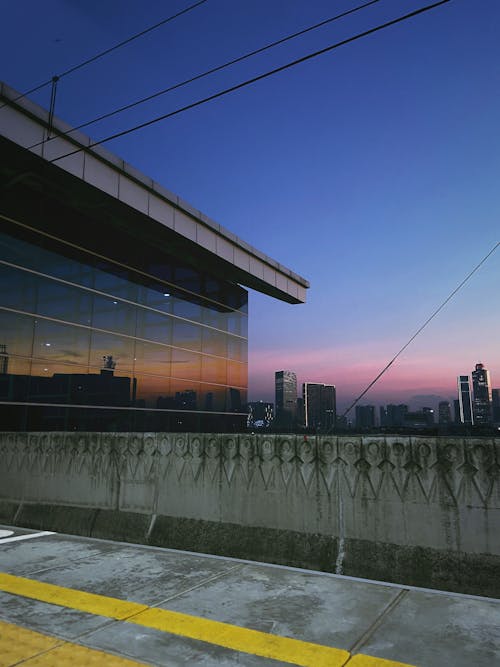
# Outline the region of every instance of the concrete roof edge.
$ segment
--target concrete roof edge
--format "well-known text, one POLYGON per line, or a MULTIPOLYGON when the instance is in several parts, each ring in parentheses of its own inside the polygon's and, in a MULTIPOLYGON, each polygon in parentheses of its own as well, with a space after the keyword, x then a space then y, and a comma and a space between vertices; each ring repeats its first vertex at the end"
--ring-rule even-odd
MULTIPOLYGON (((54 115, 52 122, 52 129, 77 147, 80 146, 87 153, 104 162, 121 173, 188 215, 195 220, 242 250, 268 265, 275 270, 307 289, 310 285, 306 279, 267 255, 239 237, 181 198, 134 167, 106 148, 101 144, 93 146, 91 138, 79 131, 74 129, 68 124, 54 115)), ((0 80, 0 96, 9 103, 18 107, 43 124, 48 126, 49 114, 47 110, 42 107, 0 80)))

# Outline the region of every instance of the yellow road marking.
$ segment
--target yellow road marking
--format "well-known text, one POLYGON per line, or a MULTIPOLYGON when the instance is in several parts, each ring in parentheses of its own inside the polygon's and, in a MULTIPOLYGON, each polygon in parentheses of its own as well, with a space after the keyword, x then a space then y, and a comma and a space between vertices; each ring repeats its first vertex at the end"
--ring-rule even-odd
POLYGON ((124 621, 133 624, 213 644, 237 651, 277 660, 302 667, 392 667, 412 667, 398 662, 358 654, 354 657, 346 650, 312 643, 259 631, 213 620, 77 590, 2 573, 0 573, 0 590, 13 594, 89 613, 124 621))
POLYGON ((0 620, 0 667, 11 667, 21 664, 27 667, 84 667, 98 666, 113 667, 145 667, 144 664, 97 650, 88 648, 53 637, 26 629, 0 620))
POLYGON ((0 590, 45 602, 115 619, 122 620, 149 608, 148 606, 68 588, 2 573, 0 573, 0 590))

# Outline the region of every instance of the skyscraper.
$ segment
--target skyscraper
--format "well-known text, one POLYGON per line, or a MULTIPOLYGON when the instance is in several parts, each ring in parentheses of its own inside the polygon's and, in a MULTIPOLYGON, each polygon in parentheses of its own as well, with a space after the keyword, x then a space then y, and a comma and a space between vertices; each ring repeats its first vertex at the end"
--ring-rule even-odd
POLYGON ((356 420, 356 427, 362 429, 367 428, 371 428, 375 427, 375 407, 372 405, 358 405, 355 410, 356 420))
POLYGON ((327 431, 331 429, 335 426, 336 410, 336 391, 334 385, 327 385, 319 383, 315 383, 305 382, 303 386, 304 416, 305 426, 308 428, 314 428, 321 431, 327 431))
POLYGON ((488 424, 492 422, 491 411, 492 398, 489 371, 485 369, 482 363, 477 363, 472 374, 473 396, 473 408, 474 422, 477 424, 488 424))
POLYGON ((460 375, 457 379, 458 396, 460 411, 460 423, 465 424, 472 425, 474 422, 472 407, 472 401, 469 375, 460 375))
POLYGON ((284 370, 275 372, 275 395, 276 423, 283 425, 291 425, 295 419, 297 403, 297 378, 294 372, 287 370, 284 370))
POLYGON ((500 424, 500 389, 496 388, 497 389, 492 389, 492 415, 494 423, 500 424))
POLYGON ((438 416, 438 420, 439 424, 447 424, 451 423, 451 407, 449 401, 439 401, 438 416))

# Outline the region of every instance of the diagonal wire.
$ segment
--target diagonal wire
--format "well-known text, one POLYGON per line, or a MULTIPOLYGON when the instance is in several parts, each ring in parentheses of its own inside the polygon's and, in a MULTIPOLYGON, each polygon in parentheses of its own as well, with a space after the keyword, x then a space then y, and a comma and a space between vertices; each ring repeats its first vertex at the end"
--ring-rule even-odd
MULTIPOLYGON (((139 32, 124 40, 100 52, 76 65, 73 66, 59 74, 58 77, 60 79, 80 69, 93 62, 139 38, 189 12, 208 1, 209 0, 198 0, 198 1, 184 9, 139 32)), ((53 78, 44 82, 19 95, 11 101, 14 102, 35 92, 52 83, 53 78)))
MULTIPOLYGON (((381 0, 369 0, 369 1, 315 24, 237 57, 220 65, 214 67, 194 76, 135 101, 111 111, 101 115, 74 127, 64 133, 58 135, 59 137, 67 135, 96 123, 128 110, 163 95, 173 91, 250 58, 312 31, 324 26, 379 2, 381 0)), ((28 147, 28 151, 38 146, 45 142, 39 142, 28 147)))
POLYGON ((91 143, 87 146, 81 147, 50 160, 53 163, 65 158, 126 135, 157 123, 161 121, 202 105, 208 102, 222 97, 228 94, 295 66, 374 33, 450 2, 452 0, 442 0, 423 7, 345 39, 292 61, 286 64, 249 79, 170 112, 144 122, 91 143))
POLYGON ((384 374, 392 365, 401 354, 438 314, 455 295, 469 280, 487 260, 496 250, 500 245, 498 241, 487 254, 449 295, 441 304, 427 319, 418 329, 404 345, 370 383, 366 388, 347 409, 343 414, 342 417, 346 416, 359 401, 384 374))

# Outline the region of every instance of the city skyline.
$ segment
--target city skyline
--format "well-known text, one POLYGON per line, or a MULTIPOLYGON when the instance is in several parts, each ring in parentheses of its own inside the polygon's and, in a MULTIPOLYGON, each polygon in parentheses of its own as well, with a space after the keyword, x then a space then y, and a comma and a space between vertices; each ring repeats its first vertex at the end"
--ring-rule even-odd
MULTIPOLYGON (((273 372, 279 368, 295 368, 299 382, 335 383, 340 412, 364 389, 423 322, 498 241, 499 200, 496 194, 500 160, 498 69, 500 5, 483 1, 450 3, 206 105, 107 144, 110 149, 250 243, 306 277, 311 284, 306 305, 290 307, 251 291, 249 299, 249 400, 273 400, 273 372)), ((156 32, 59 81, 55 112, 74 126, 354 6, 350 2, 303 2, 228 2, 209 2, 156 32)), ((49 0, 48 4, 31 3, 29 12, 11 2, 4 11, 6 30, 1 47, 4 81, 24 91, 186 6, 184 1, 136 3, 77 3, 71 0, 49 0), (19 50, 19 34, 28 46, 19 50)), ((378 404, 431 394, 450 400, 455 394, 456 375, 484 361, 494 378, 500 378, 498 287, 500 257, 497 251, 363 399, 378 404)), ((96 140, 181 106, 422 6, 422 2, 387 0, 210 78, 86 129, 96 140)), ((50 87, 33 94, 33 100, 48 106, 50 87)))

